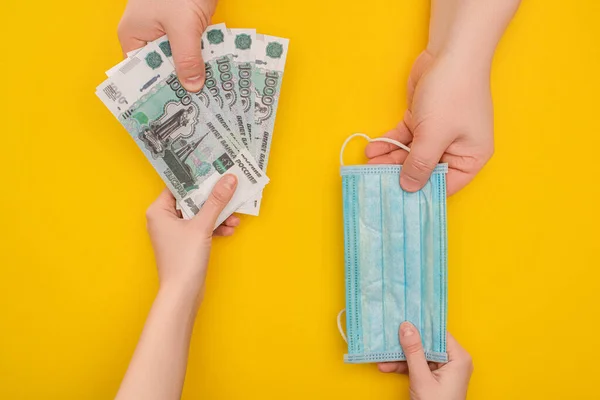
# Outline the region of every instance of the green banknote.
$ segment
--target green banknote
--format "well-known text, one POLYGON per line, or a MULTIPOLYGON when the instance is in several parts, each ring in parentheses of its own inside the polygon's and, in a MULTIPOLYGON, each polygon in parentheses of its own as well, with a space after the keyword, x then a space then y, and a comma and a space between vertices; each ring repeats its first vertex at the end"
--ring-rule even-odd
POLYGON ((134 102, 142 96, 151 92, 156 85, 157 85, 173 72, 173 66, 166 58, 156 43, 150 43, 125 62, 119 64, 118 68, 107 71, 107 74, 111 74, 110 78, 104 82, 96 89, 96 93, 110 111, 117 117, 130 108, 134 102))
POLYGON ((202 38, 202 53, 206 66, 206 77, 205 86, 214 96, 218 96, 223 100, 221 106, 229 116, 232 124, 230 127, 245 147, 249 148, 249 142, 247 126, 243 116, 244 115, 241 96, 239 90, 237 74, 233 72, 233 53, 234 45, 233 38, 227 31, 226 25, 223 23, 208 26, 202 38))
POLYGON ((128 58, 106 72, 109 78, 96 89, 96 94, 120 121, 176 197, 178 206, 186 218, 193 217, 210 194, 212 188, 224 173, 232 173, 238 177, 238 186, 233 199, 219 218, 218 224, 234 211, 258 216, 263 188, 268 181, 266 173, 289 40, 265 35, 257 35, 255 29, 229 29, 223 24, 208 26, 200 41, 206 69, 206 84, 199 93, 187 93, 175 75, 170 40, 165 36, 127 54, 128 58))
MULTIPOLYGON (((263 171, 266 171, 269 157, 282 80, 288 48, 289 40, 272 36, 257 34, 254 50, 256 60, 252 75, 255 97, 254 120, 255 124, 252 130, 252 153, 263 171)), ((240 212, 252 215, 259 215, 262 193, 252 201, 245 204, 240 208, 240 212)))
POLYGON ((255 51, 256 63, 252 76, 255 92, 255 108, 254 112, 255 124, 253 131, 253 152, 262 170, 266 172, 271 145, 281 86, 287 54, 289 40, 272 36, 257 34, 255 51))
MULTIPOLYGON (((124 71, 126 73, 129 68, 127 65, 137 54, 138 58, 146 54, 141 52, 146 52, 149 47, 153 51, 163 55, 165 59, 170 63, 164 64, 163 68, 167 68, 167 74, 171 73, 174 67, 170 43, 167 36, 164 35, 143 48, 132 51, 128 53, 128 58, 122 61, 113 67, 106 71, 106 75, 110 78, 114 78, 124 71)), ((194 95, 209 109, 215 118, 227 132, 230 137, 235 140, 236 144, 241 145, 237 136, 233 134, 230 128, 231 121, 218 104, 223 102, 221 97, 214 98, 212 94, 206 88, 194 95)))
POLYGON ((232 70, 233 74, 237 79, 237 84, 238 90, 241 100, 242 109, 243 113, 242 117, 246 127, 248 143, 248 148, 252 148, 252 128, 254 124, 254 101, 255 97, 252 79, 252 74, 255 63, 255 58, 253 46, 256 42, 256 29, 227 29, 233 43, 233 59, 232 70))
MULTIPOLYGON (((201 91, 194 94, 210 111, 218 122, 224 127, 230 137, 238 147, 242 146, 241 136, 234 131, 231 119, 226 112, 224 105, 225 100, 220 90, 211 90, 210 85, 205 85, 201 91)), ((158 46, 173 66, 174 65, 170 43, 167 36, 165 35, 153 42, 158 46)), ((206 68, 207 80, 212 78, 212 67, 207 63, 205 63, 206 68)), ((213 83, 211 79, 211 84, 213 83)))
MULTIPOLYGON (((202 90, 194 95, 208 108, 210 112, 225 130, 237 148, 250 147, 249 135, 246 134, 247 130, 238 131, 232 130, 229 126, 234 126, 231 121, 236 120, 237 126, 241 123, 247 126, 251 125, 235 117, 233 104, 225 103, 238 95, 222 90, 229 87, 226 82, 219 82, 215 76, 213 67, 215 54, 220 55, 231 52, 224 47, 227 42, 231 49, 233 40, 226 30, 221 38, 222 29, 225 24, 221 24, 210 27, 202 41, 203 53, 207 60, 206 65, 206 83, 202 90), (215 38, 215 32, 211 32, 211 40, 216 43, 204 46, 207 33, 219 29, 218 33, 215 38)), ((150 44, 153 50, 163 55, 173 65, 172 51, 168 37, 164 35, 150 44)), ((106 72, 107 76, 112 77, 119 73, 129 60, 125 60, 106 72)), ((253 91, 248 92, 238 98, 243 99, 248 95, 253 95, 253 91)), ((242 209, 238 212, 255 214, 253 210, 247 211, 242 209)), ((228 72, 221 66, 219 66, 221 75, 228 72)), ((250 105, 254 103, 246 101, 249 111, 253 111, 250 105)), ((250 74, 241 72, 244 77, 251 78, 250 74)), ((130 55, 135 56, 141 50, 137 50, 130 55)), ((253 55, 246 55, 246 59, 253 59, 253 55)), ((240 107, 239 114, 244 113, 240 107)), ((178 203, 178 209, 182 206, 178 203)), ((242 84, 248 86, 247 82, 242 84)))
MULTIPOLYGON (((131 103, 125 110, 122 102, 118 114, 118 118, 177 199, 186 218, 195 215, 208 197, 213 187, 223 174, 232 173, 238 177, 238 185, 234 198, 219 218, 219 223, 262 189, 268 180, 248 150, 238 147, 218 123, 208 108, 196 97, 185 90, 173 72, 163 78, 153 74, 165 61, 154 46, 137 54, 142 59, 133 59, 98 88, 110 88, 131 103)), ((102 99, 108 107, 112 106, 113 99, 100 89, 102 99)))
POLYGON ((159 166, 181 199, 186 197, 214 172, 224 173, 232 164, 239 151, 229 139, 218 128, 208 109, 182 88, 175 74, 171 75, 156 87, 152 94, 139 100, 126 112, 120 115, 119 120, 136 141, 148 159, 159 166))

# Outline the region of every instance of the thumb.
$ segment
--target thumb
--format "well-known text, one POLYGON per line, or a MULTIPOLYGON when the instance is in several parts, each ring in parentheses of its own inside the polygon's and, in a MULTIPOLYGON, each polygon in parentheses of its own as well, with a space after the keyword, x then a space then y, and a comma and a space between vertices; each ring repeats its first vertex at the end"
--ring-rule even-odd
POLYGON ((422 132, 415 132, 410 152, 403 165, 400 176, 400 184, 403 189, 409 192, 414 192, 419 190, 425 185, 433 171, 449 144, 432 134, 433 132, 422 132))
POLYGON ((409 322, 405 321, 400 325, 399 334, 401 346, 406 357, 408 368, 410 382, 411 386, 419 386, 428 382, 432 377, 430 369, 426 360, 421 341, 421 338, 419 333, 415 326, 409 322))
POLYGON ((204 84, 205 78, 205 66, 201 51, 201 38, 204 28, 200 22, 195 19, 191 18, 187 21, 179 21, 171 26, 170 29, 165 29, 168 36, 171 46, 176 73, 183 86, 190 92, 197 92, 201 90, 204 84))
POLYGON ((217 182, 208 198, 200 210, 200 211, 192 220, 200 229, 210 235, 212 233, 215 224, 218 217, 234 195, 237 185, 237 176, 230 174, 226 174, 217 182))

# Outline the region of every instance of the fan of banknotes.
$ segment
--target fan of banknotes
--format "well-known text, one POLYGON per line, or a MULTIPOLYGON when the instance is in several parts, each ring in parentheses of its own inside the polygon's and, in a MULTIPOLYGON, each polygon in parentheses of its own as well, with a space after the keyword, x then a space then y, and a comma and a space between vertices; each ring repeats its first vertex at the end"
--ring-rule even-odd
POLYGON ((96 90, 96 94, 126 129, 174 195, 184 218, 192 218, 206 200, 216 182, 227 172, 238 177, 238 186, 234 197, 218 219, 217 225, 234 212, 259 215, 263 187, 269 182, 266 172, 289 40, 260 34, 252 29, 229 29, 223 24, 208 26, 202 37, 202 52, 206 68, 205 87, 198 93, 187 93, 176 76, 168 37, 164 36, 128 54, 126 59, 106 72, 108 78, 96 90))

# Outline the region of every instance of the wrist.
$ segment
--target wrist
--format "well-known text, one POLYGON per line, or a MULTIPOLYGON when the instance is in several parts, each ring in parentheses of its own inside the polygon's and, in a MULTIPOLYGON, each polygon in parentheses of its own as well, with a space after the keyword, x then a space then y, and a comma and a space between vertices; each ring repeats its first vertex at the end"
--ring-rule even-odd
POLYGON ((192 311, 195 313, 200 305, 204 291, 203 283, 202 285, 189 281, 185 282, 181 282, 173 280, 163 282, 161 281, 157 297, 167 298, 179 307, 192 311))
POLYGON ((469 75, 475 78, 479 77, 489 79, 492 64, 493 54, 493 49, 489 51, 484 51, 481 47, 467 41, 461 42, 448 42, 441 47, 433 47, 428 45, 426 51, 439 60, 445 60, 445 64, 450 64, 455 66, 457 70, 469 75))
POLYGON ((519 6, 520 0, 432 0, 432 5, 429 34, 429 39, 427 50, 436 57, 443 53, 449 54, 456 58, 460 57, 475 66, 489 70, 492 62, 496 47, 506 28, 519 6))

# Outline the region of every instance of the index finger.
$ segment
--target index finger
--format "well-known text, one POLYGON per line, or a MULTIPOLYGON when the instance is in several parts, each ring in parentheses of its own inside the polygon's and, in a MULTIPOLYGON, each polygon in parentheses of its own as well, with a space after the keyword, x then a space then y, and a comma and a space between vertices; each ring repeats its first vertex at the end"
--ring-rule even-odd
POLYGON ((447 350, 449 362, 453 362, 458 361, 465 359, 470 359, 470 355, 456 340, 448 331, 447 333, 447 350))
MULTIPOLYGON (((370 142, 365 149, 365 155, 370 159, 390 153, 398 149, 398 146, 385 142, 370 142)), ((395 128, 385 133, 383 136, 384 137, 398 141, 404 144, 409 144, 412 140, 412 135, 404 121, 401 121, 395 128)))
MULTIPOLYGON (((135 34, 135 31, 132 29, 131 24, 128 19, 124 18, 119 24, 117 31, 118 38, 121 45, 122 51, 125 58, 127 57, 127 53, 143 47, 148 43, 144 40, 140 39, 140 36, 135 34)), ((147 35, 150 34, 147 32, 143 32, 147 35)))

